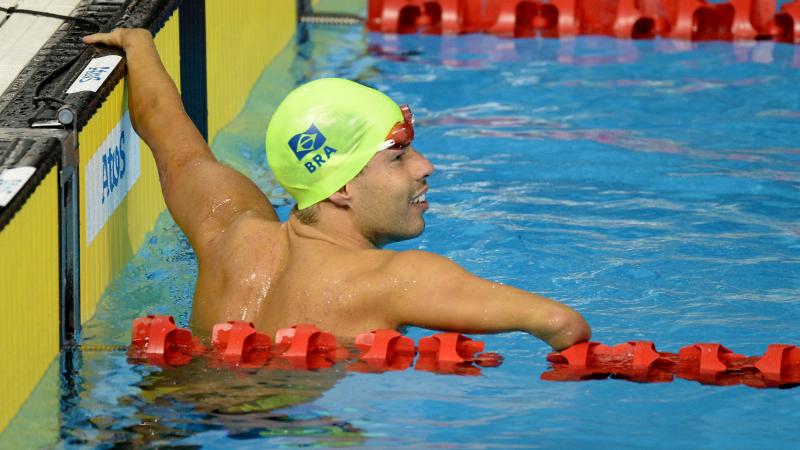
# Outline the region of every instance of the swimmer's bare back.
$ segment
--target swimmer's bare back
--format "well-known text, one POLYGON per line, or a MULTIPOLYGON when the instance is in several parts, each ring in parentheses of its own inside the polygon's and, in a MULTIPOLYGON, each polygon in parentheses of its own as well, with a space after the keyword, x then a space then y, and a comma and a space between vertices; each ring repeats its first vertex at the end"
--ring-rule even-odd
MULTIPOLYGON (((287 222, 281 224, 268 199, 253 182, 239 172, 219 163, 183 108, 177 89, 164 69, 148 31, 120 29, 84 38, 87 44, 99 43, 120 47, 127 53, 129 107, 134 128, 151 148, 157 166, 166 203, 174 219, 188 237, 197 256, 199 271, 192 314, 192 327, 207 330, 215 323, 231 320, 250 320, 265 334, 298 323, 310 323, 344 337, 378 328, 396 328, 407 325, 458 332, 488 333, 518 330, 536 335, 557 350, 590 338, 591 330, 581 315, 568 306, 532 293, 476 277, 445 257, 422 251, 395 252, 380 249, 349 228, 336 228, 335 223, 304 225, 293 214, 287 222)), ((368 164, 376 171, 389 164, 391 152, 381 152, 368 164)), ((424 160, 412 147, 402 152, 411 163, 424 160)))

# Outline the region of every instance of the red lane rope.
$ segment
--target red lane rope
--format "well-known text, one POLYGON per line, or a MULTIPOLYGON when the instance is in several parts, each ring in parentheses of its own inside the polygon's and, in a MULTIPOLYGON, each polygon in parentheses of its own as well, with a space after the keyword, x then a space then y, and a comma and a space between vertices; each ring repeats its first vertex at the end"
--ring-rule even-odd
POLYGON ((484 32, 505 36, 522 37, 560 37, 590 34, 639 39, 659 37, 689 40, 771 40, 800 44, 800 0, 784 4, 778 12, 776 0, 730 0, 725 3, 709 3, 704 0, 404 0, 369 0, 367 26, 370 31, 388 33, 403 33, 452 34, 484 32))
MULTIPOLYGON (((349 371, 376 373, 408 369, 414 364, 414 369, 442 374, 479 375, 482 368, 499 366, 504 360, 498 353, 484 352, 485 343, 457 333, 439 333, 420 339, 419 344, 394 330, 382 329, 358 335, 355 340, 355 355, 339 344, 335 336, 309 324, 300 324, 277 331, 274 343, 267 335, 257 331, 251 322, 231 321, 215 325, 212 330, 211 345, 207 348, 187 329, 178 328, 172 316, 151 316, 134 319, 132 326, 132 340, 128 352, 129 361, 168 367, 187 365, 196 356, 207 356, 209 367, 257 369, 264 367, 292 370, 316 370, 330 367, 341 362, 355 359, 346 367, 349 371)), ((549 354, 550 369, 540 376, 545 381, 576 381, 611 378, 643 383, 661 383, 673 381, 676 377, 709 385, 744 385, 757 388, 788 388, 800 385, 800 347, 787 344, 770 344, 763 355, 750 357, 736 353, 717 343, 698 343, 684 346, 677 353, 659 352, 651 341, 631 341, 612 346, 594 342, 579 343, 559 352, 549 354)))
MULTIPOLYGON (((166 367, 182 366, 190 363, 195 356, 208 356, 208 366, 253 369, 265 367, 283 369, 314 370, 331 367, 335 364, 353 358, 349 351, 340 345, 334 335, 309 324, 301 324, 279 330, 273 343, 269 336, 257 331, 251 322, 231 321, 215 325, 212 330, 211 344, 208 349, 187 329, 178 328, 171 316, 149 316, 135 319, 132 324, 132 341, 127 353, 131 362, 151 364, 166 367)), ((440 333, 420 339, 418 349, 413 340, 393 330, 381 329, 356 336, 355 343, 359 353, 347 369, 358 372, 381 372, 408 369, 418 354, 414 369, 444 374, 479 375, 482 367, 494 367, 502 364, 502 357, 495 353, 483 353, 484 343, 456 333, 440 333)))
POLYGON ((559 352, 551 353, 547 359, 552 365, 550 370, 542 374, 541 379, 549 381, 577 381, 591 379, 615 378, 644 383, 671 382, 676 377, 709 385, 745 385, 758 388, 786 388, 800 385, 800 347, 784 344, 770 344, 763 355, 749 357, 736 353, 717 343, 700 343, 684 346, 676 353, 659 352, 651 341, 631 341, 626 343, 610 346, 594 342, 581 343, 559 352))

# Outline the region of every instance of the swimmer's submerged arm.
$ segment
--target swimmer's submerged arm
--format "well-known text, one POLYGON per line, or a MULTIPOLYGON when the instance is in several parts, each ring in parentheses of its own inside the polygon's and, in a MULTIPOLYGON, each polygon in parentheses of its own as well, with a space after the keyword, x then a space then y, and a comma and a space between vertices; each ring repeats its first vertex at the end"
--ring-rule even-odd
POLYGON ((533 334, 558 350, 565 348, 575 343, 588 340, 591 335, 591 329, 583 317, 573 309, 556 301, 509 286, 489 281, 473 275, 448 259, 428 252, 411 251, 394 254, 385 268, 400 285, 392 290, 390 309, 398 325, 412 325, 428 328, 469 333, 492 333, 518 330, 533 334))
POLYGON ((267 198, 252 181, 240 173, 218 162, 202 136, 184 110, 181 98, 172 80, 162 64, 149 31, 142 29, 117 29, 110 33, 100 33, 83 38, 86 44, 100 43, 123 48, 127 59, 128 101, 132 122, 137 132, 151 148, 158 170, 165 201, 174 219, 186 233, 196 250, 200 249, 244 212, 255 213, 273 221, 278 218, 267 198))

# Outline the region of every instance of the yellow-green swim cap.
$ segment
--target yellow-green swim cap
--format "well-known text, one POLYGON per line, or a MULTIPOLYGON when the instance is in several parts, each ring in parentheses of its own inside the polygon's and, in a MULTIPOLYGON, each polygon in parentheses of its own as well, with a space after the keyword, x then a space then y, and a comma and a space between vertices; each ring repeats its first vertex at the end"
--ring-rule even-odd
POLYGON ((403 115, 398 104, 381 92, 349 80, 338 78, 325 78, 309 82, 293 90, 276 109, 269 124, 266 136, 266 150, 268 162, 278 182, 297 201, 299 209, 303 209, 327 198, 351 180, 362 170, 383 144, 394 125, 403 121, 403 115))

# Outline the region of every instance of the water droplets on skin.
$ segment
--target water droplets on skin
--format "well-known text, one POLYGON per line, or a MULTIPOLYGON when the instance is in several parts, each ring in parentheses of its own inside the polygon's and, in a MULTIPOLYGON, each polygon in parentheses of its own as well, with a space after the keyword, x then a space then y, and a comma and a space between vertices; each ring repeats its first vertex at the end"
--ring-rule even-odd
POLYGON ((211 213, 212 216, 216 214, 220 209, 224 207, 231 206, 234 213, 237 209, 233 206, 231 198, 224 198, 224 199, 216 201, 212 204, 211 213))
POLYGON ((252 272, 252 273, 243 279, 242 284, 244 285, 251 284, 256 280, 257 274, 254 272, 252 272))
POLYGON ((260 294, 258 297, 258 304, 260 307, 260 305, 266 297, 270 291, 272 286, 272 278, 270 277, 265 280, 265 281, 262 285, 261 289, 260 294))
POLYGON ((261 308, 267 297, 272 287, 272 277, 266 276, 261 273, 253 271, 238 283, 243 288, 243 292, 252 292, 237 311, 232 311, 233 315, 240 318, 240 320, 256 320, 261 308))

